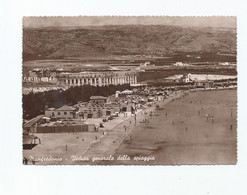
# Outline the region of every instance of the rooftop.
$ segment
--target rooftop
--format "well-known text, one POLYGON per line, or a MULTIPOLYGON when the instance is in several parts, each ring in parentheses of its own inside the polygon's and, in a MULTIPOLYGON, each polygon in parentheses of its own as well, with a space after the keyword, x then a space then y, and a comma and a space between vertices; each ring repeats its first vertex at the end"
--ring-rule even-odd
POLYGON ((24 128, 25 127, 29 128, 30 127, 36 123, 41 119, 43 119, 41 118, 45 115, 38 115, 38 116, 32 119, 26 123, 24 124, 24 128))
POLYGON ((76 109, 74 107, 66 105, 65 105, 57 109, 55 110, 57 111, 73 111, 76 109))
POLYGON ((51 111, 55 110, 55 108, 47 108, 47 111, 51 111))
POLYGON ((92 96, 91 95, 90 100, 95 100, 104 99, 108 99, 106 97, 100 96, 92 96))

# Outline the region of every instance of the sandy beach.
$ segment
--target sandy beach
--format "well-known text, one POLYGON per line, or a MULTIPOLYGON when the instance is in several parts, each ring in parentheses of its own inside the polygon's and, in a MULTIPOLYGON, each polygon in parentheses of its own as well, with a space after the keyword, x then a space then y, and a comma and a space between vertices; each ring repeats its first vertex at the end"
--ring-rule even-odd
POLYGON ((163 164, 170 165, 193 164, 236 164, 237 160, 236 153, 237 155, 237 112, 236 108, 237 96, 236 90, 222 90, 218 91, 207 91, 193 92, 183 97, 173 101, 166 105, 164 110, 157 111, 155 116, 151 120, 150 124, 146 125, 140 125, 131 132, 132 140, 125 140, 118 149, 115 156, 126 154, 132 159, 136 156, 154 156, 155 160, 151 161, 114 161, 114 164, 163 164))
POLYGON ((220 164, 236 164, 237 160, 237 109, 236 105, 237 99, 237 95, 236 90, 212 90, 210 91, 203 91, 179 93, 163 101, 156 102, 152 107, 146 109, 147 114, 151 112, 154 114, 149 117, 150 123, 140 123, 144 117, 143 111, 138 113, 136 126, 132 117, 130 125, 130 120, 125 121, 113 128, 112 132, 102 139, 101 143, 92 144, 85 156, 96 157, 107 157, 103 160, 100 158, 90 162, 93 164, 100 164, 153 165, 161 165, 220 164), (123 125, 129 125, 127 133, 124 131, 123 125), (161 110, 155 110, 156 103, 160 106, 161 110))
MULTIPOLYGON (((132 139, 132 135, 136 128, 139 128, 143 126, 143 124, 147 125, 151 122, 150 120, 155 116, 156 104, 161 108, 163 107, 171 101, 180 98, 185 95, 185 92, 179 91, 172 94, 166 99, 154 102, 150 107, 146 106, 144 110, 138 110, 136 114, 136 121, 133 114, 128 113, 128 117, 120 119, 118 123, 116 124, 111 123, 107 122, 108 128, 107 135, 101 138, 99 142, 95 142, 88 147, 87 152, 82 156, 86 156, 91 159, 90 163, 95 164, 108 164, 113 162, 111 157, 114 157, 114 159, 117 159, 116 153, 118 149, 124 141, 127 142, 132 139), (147 123, 142 123, 146 118, 149 122, 147 123), (102 161, 102 157, 105 157, 106 160, 102 161), (154 116, 150 116, 151 113, 154 116), (98 157, 99 161, 96 161, 98 157), (92 159, 95 158, 95 161, 92 159), (109 162, 108 159, 111 159, 109 162)), ((82 163, 83 164, 88 163, 83 161, 74 161, 73 164, 78 164, 82 163)))
MULTIPOLYGON (((140 164, 144 165, 165 164, 169 165, 192 164, 236 164, 236 107, 237 95, 236 90, 223 90, 215 91, 199 91, 195 92, 181 91, 174 92, 166 99, 153 102, 151 106, 147 106, 143 109, 139 109, 135 116, 129 112, 126 116, 122 113, 113 120, 104 123, 104 128, 99 128, 98 132, 93 133, 89 132, 70 134, 66 133, 46 134, 36 134, 42 140, 42 144, 38 145, 31 150, 25 150, 23 155, 28 158, 33 157, 36 164, 61 164, 61 162, 56 160, 44 161, 41 162, 39 158, 59 157, 63 164, 140 164), (149 122, 143 123, 145 119, 149 122), (160 109, 156 109, 158 104, 160 109)), ((99 123, 101 119, 89 119, 88 122, 95 123, 99 123)))

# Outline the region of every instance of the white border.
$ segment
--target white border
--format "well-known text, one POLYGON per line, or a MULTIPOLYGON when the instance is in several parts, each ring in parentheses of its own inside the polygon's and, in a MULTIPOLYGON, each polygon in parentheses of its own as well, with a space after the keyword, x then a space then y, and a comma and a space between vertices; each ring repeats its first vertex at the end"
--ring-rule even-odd
POLYGON ((0 119, 1 125, 0 146, 0 194, 106 194, 193 194, 246 195, 245 185, 247 180, 247 145, 247 133, 245 123, 246 119, 245 115, 247 108, 246 74, 247 70, 247 46, 246 4, 240 0, 208 0, 200 1, 196 0, 182 1, 177 0, 163 1, 159 0, 145 1, 124 0, 126 1, 108 0, 100 1, 90 0, 21 0, 0 0, 0 13, 1 27, 0 34, 0 81, 1 85, 0 100, 0 119), (197 15, 201 16, 222 15, 237 16, 238 30, 238 113, 238 164, 234 166, 127 166, 57 166, 23 166, 21 150, 21 125, 22 121, 21 98, 22 30, 22 16, 47 16, 63 15, 67 16, 88 15, 159 15, 190 16, 197 15))

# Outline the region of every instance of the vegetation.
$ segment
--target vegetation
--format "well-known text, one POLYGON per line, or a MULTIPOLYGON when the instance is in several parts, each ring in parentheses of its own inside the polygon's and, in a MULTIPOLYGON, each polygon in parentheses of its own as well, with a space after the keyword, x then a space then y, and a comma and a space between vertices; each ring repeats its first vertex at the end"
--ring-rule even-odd
POLYGON ((108 96, 113 94, 117 91, 119 90, 121 91, 126 89, 130 89, 132 88, 129 84, 125 84, 123 85, 113 85, 98 87, 88 85, 72 87, 66 90, 65 91, 61 89, 57 90, 53 90, 45 92, 35 93, 30 93, 26 95, 23 95, 23 119, 30 119, 36 116, 44 113, 46 107, 58 108, 64 105, 65 104, 69 105, 73 105, 80 101, 89 101, 91 96, 98 95, 107 97, 108 96))
POLYGON ((113 56, 132 55, 155 55, 159 56, 163 55, 172 54, 178 52, 185 52, 236 53, 236 30, 229 28, 204 28, 186 27, 159 25, 122 25, 118 26, 85 27, 81 28, 61 28, 57 27, 45 28, 23 28, 23 57, 24 61, 34 59, 57 59, 81 57, 113 56))

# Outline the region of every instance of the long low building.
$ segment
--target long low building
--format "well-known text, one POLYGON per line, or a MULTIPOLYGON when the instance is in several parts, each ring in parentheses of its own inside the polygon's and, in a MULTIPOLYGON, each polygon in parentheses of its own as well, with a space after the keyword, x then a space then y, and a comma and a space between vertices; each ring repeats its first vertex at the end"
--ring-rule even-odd
POLYGON ((61 84, 69 86, 76 86, 84 85, 101 86, 111 85, 128 84, 136 84, 137 82, 137 75, 135 71, 114 71, 110 72, 109 71, 105 72, 86 72, 72 73, 66 72, 60 73, 57 77, 59 84, 61 84))

